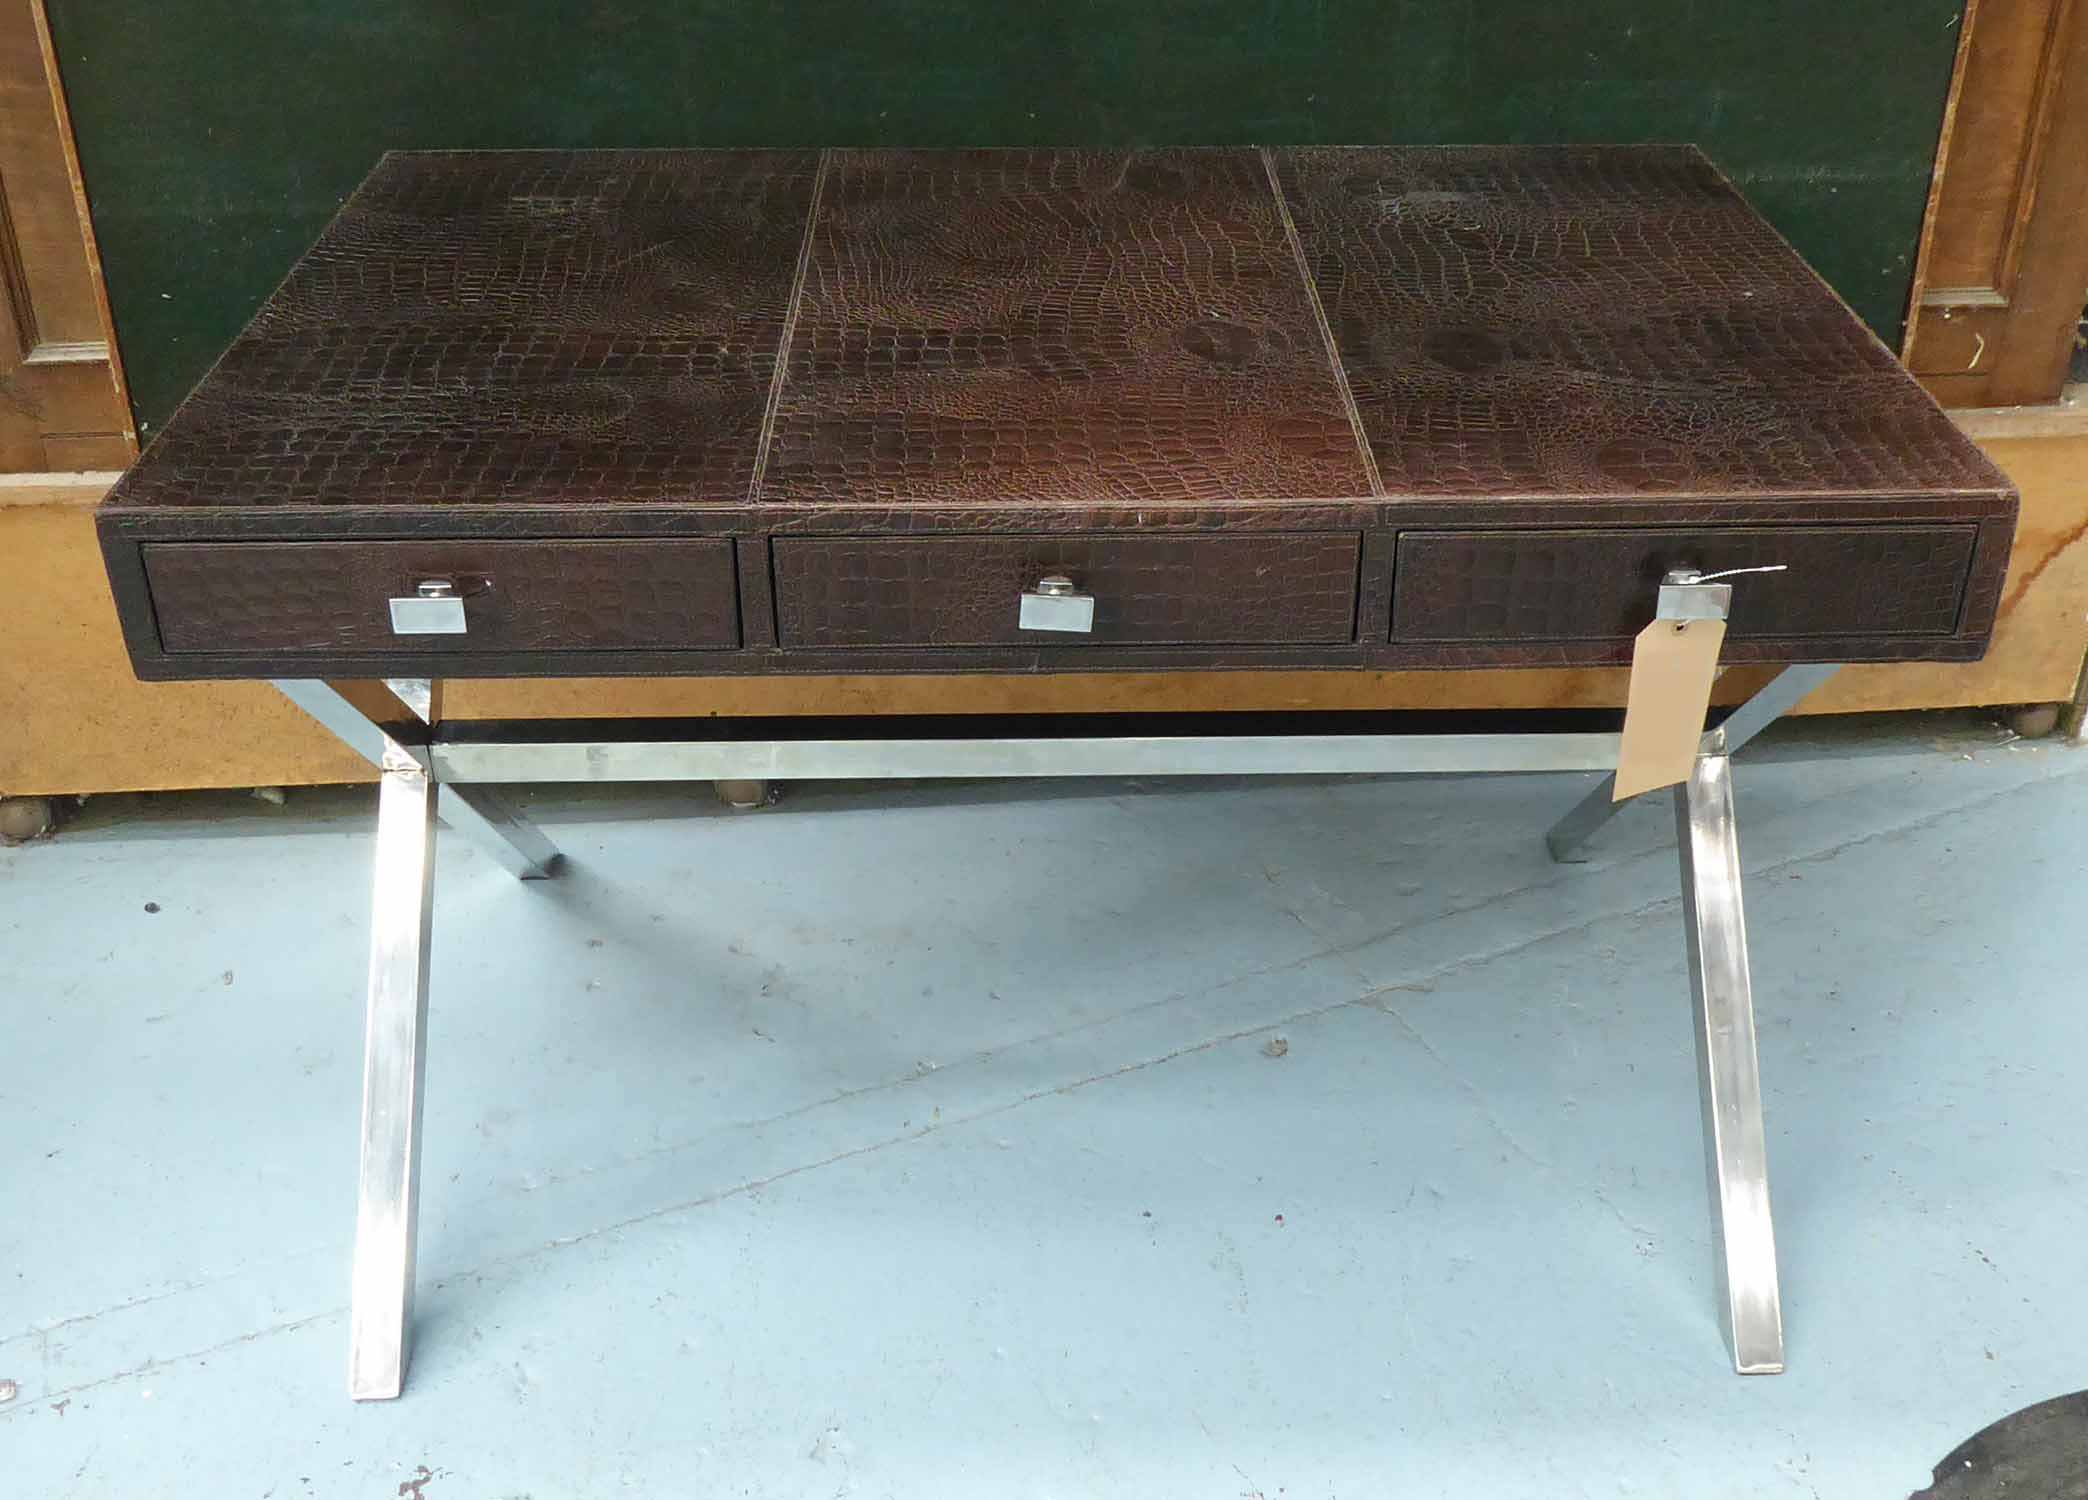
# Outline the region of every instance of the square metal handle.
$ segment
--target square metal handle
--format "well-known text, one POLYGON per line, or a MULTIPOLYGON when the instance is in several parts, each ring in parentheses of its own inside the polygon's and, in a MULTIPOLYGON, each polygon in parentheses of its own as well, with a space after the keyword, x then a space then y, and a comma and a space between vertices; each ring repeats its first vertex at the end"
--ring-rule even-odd
POLYGON ((1021 630, 1075 633, 1092 633, 1095 604, 1093 596, 1077 591, 1071 579, 1062 575, 1051 575, 1040 579, 1035 588, 1020 594, 1018 626, 1021 630))
POLYGON ((464 602, 453 581, 446 579, 427 579, 419 581, 414 595, 393 597, 389 601, 390 618, 394 635, 466 634, 467 628, 464 602))

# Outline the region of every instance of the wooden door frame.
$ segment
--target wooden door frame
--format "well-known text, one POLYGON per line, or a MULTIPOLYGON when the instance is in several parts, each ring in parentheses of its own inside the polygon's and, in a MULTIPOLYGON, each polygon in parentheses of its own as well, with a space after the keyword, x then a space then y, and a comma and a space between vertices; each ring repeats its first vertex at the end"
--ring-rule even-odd
POLYGON ((1948 407, 1995 407, 2056 401, 2066 381, 2076 328, 2088 297, 2088 0, 1968 0, 1919 251, 1902 357, 1933 395, 1948 407))
POLYGON ((43 0, 0 0, 0 472, 94 471, 125 467, 139 450, 74 143, 43 0))

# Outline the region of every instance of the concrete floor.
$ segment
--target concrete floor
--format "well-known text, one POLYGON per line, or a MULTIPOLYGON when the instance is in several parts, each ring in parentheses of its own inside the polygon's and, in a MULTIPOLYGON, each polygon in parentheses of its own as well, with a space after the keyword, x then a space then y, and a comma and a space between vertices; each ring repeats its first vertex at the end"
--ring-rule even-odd
POLYGON ((522 888, 459 838, 446 843, 438 894, 417 1355, 403 1402, 352 1406, 343 1391, 370 799, 366 791, 97 801, 55 841, 1 853, 0 1370, 0 1496, 15 1497, 1092 1496, 1900 1496, 1975 1428, 2088 1380, 2087 970, 2088 755, 1935 716, 1784 729, 1750 752, 1739 779, 1791 1367, 1781 1378, 1734 1377, 1717 1336, 1670 822, 1664 798, 1627 810, 1583 868, 1548 865, 1537 837, 1588 778, 806 787, 771 812, 730 816, 701 789, 570 789, 527 799, 574 860, 564 880, 522 888))

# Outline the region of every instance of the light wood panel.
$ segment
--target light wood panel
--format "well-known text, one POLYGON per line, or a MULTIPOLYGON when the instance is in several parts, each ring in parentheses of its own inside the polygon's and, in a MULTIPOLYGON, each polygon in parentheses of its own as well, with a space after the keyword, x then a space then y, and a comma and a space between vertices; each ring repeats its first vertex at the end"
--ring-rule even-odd
POLYGON ((106 302, 42 0, 0 0, 0 471, 96 470, 126 464, 138 449, 113 345, 106 302))
POLYGON ((1945 405, 1982 407, 2055 400, 2066 376, 2073 332, 2088 294, 2088 0, 1978 0, 1968 7, 1920 256, 1904 351, 1907 364, 1945 405))
POLYGON ((0 749, 0 793, 18 794, 296 784, 364 779, 365 764, 264 683, 144 685, 133 677, 119 637, 90 510, 114 476, 105 474, 38 477, 0 484, 0 749))
MULTIPOLYGON (((91 506, 109 482, 102 478, 0 481, 0 696, 0 792, 31 793, 310 783, 364 779, 368 769, 264 684, 142 684, 130 676, 92 528, 91 506)), ((1476 673, 1289 672, 974 677, 511 680, 453 683, 446 705, 458 717, 1028 712, 1278 708, 1611 706, 1622 702, 1623 674, 1615 671, 1520 671, 1476 673)), ((2064 700, 2073 692, 2088 637, 2088 435, 1987 440, 1982 443, 2023 490, 2023 509, 1993 649, 1980 664, 1852 667, 1807 705, 1809 711, 1849 711, 2064 700)), ((1746 691, 1759 674, 1733 673, 1721 686, 1728 699, 1746 691)))

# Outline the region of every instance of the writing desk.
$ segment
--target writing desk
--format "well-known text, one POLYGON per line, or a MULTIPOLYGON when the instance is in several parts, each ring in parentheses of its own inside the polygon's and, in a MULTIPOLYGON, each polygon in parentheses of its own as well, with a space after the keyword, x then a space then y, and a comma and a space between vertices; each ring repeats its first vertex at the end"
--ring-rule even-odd
MULTIPOLYGON (((1783 1356, 1728 758, 1842 661, 1976 659, 1991 633, 2016 510, 2010 486, 1708 161, 1689 147, 435 152, 387 155, 103 504, 98 528, 129 651, 141 678, 268 678, 382 768, 350 1369, 356 1397, 399 1393, 409 1324, 436 812, 528 878, 553 873, 557 852, 489 783, 608 779, 1612 769, 1619 739, 1608 727, 1504 732, 1386 716, 953 723, 444 724, 439 682, 465 677, 1324 668, 1477 668, 1624 663, 1670 572, 1783 567, 1736 584, 1723 658, 1785 669, 1705 738, 1676 804, 1725 1318, 1739 1369, 1779 1370, 1783 1356)), ((1611 811, 1606 783, 1552 830, 1553 854, 1567 858, 1611 811)))

